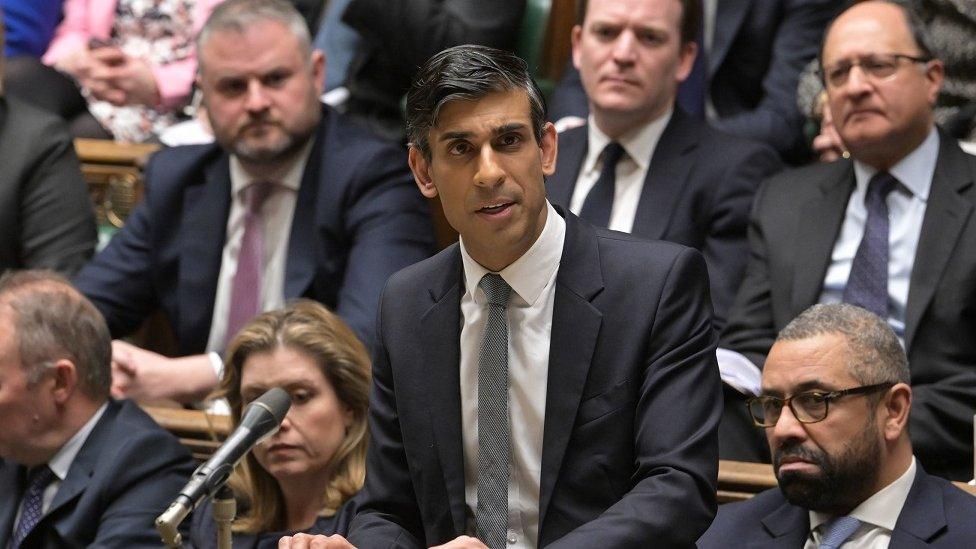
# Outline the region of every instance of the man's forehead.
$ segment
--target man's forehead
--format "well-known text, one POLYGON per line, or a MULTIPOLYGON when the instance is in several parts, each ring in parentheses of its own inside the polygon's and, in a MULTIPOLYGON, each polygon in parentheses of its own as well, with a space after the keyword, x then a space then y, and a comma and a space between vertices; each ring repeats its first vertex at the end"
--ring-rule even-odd
POLYGON ((907 23, 904 12, 893 4, 872 2, 856 6, 843 14, 829 27, 824 45, 823 58, 829 64, 830 60, 874 53, 912 53, 918 49, 907 23))
POLYGON ((508 126, 531 126, 531 109, 527 94, 521 90, 509 90, 491 93, 478 99, 461 99, 448 102, 441 107, 432 128, 432 136, 450 133, 494 133, 508 126))
POLYGON ((764 391, 777 392, 792 392, 796 390, 829 387, 845 383, 851 378, 847 370, 848 350, 846 339, 842 334, 821 334, 808 338, 793 340, 778 340, 769 352, 763 371, 762 386, 764 391))

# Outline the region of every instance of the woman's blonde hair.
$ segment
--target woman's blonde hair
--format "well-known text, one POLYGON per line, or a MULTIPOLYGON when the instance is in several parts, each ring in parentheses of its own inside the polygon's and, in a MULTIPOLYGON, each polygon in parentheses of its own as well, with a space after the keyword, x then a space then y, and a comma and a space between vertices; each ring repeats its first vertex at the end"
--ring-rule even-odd
MULTIPOLYGON (((368 394, 370 383, 370 361, 365 347, 342 320, 323 306, 311 300, 300 299, 279 310, 264 313, 251 320, 230 342, 225 359, 225 373, 213 397, 226 399, 230 403, 232 424, 236 427, 242 413, 241 390, 242 367, 250 356, 284 347, 306 354, 314 360, 334 389, 341 403, 353 412, 353 421, 330 463, 332 474, 322 499, 322 515, 331 516, 350 497, 360 490, 364 482, 366 445, 368 440, 367 425, 368 394)), ((282 494, 277 482, 255 459, 250 452, 231 478, 231 485, 246 510, 235 523, 234 530, 255 533, 285 529, 285 507, 282 494)))

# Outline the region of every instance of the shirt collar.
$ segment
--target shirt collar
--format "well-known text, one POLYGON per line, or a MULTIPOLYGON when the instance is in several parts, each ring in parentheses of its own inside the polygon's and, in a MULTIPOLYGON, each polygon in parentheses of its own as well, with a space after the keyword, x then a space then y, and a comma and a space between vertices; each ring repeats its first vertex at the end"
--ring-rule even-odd
MULTIPOLYGON (((305 168, 315 139, 309 139, 299 155, 268 178, 277 185, 297 192, 300 187, 305 168)), ((232 154, 230 158, 230 173, 233 196, 239 196, 246 187, 255 182, 255 178, 245 171, 238 157, 232 154)))
POLYGON ((107 408, 108 405, 106 401, 93 415, 78 432, 75 433, 48 462, 48 466, 60 481, 64 481, 66 477, 71 465, 84 443, 107 408))
MULTIPOLYGON (((620 137, 617 141, 624 149, 630 158, 643 170, 647 170, 654 150, 673 114, 673 106, 664 113, 654 120, 635 129, 620 137)), ((584 173, 594 170, 600 155, 611 139, 597 127, 593 114, 588 117, 588 144, 587 155, 582 167, 584 173)))
MULTIPOLYGON (((915 479, 917 468, 916 461, 913 455, 910 465, 906 471, 897 479, 861 503, 848 514, 864 523, 883 528, 889 531, 893 531, 915 479)), ((827 514, 815 511, 809 511, 811 531, 835 517, 827 514)))
MULTIPOLYGON (((916 197, 924 202, 927 201, 939 152, 940 138, 934 126, 924 141, 914 150, 888 170, 896 179, 916 197)), ((854 166, 856 184, 859 190, 865 189, 870 179, 878 170, 855 159, 854 166)))
MULTIPOLYGON (((531 306, 539 299, 546 285, 559 265, 565 238, 565 221, 547 201, 547 218, 541 234, 529 249, 513 263, 498 272, 523 302, 512 302, 516 305, 531 306)), ((482 277, 490 271, 481 265, 470 256, 465 247, 463 238, 460 238, 460 248, 464 273, 466 293, 481 305, 485 300, 484 292, 477 287, 482 277)))

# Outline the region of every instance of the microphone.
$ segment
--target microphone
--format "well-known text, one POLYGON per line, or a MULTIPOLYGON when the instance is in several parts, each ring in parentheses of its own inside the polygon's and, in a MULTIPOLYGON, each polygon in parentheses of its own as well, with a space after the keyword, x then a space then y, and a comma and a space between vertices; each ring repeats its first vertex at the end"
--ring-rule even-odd
POLYGON ((207 462, 198 467, 182 490, 166 511, 156 519, 156 528, 163 537, 163 542, 178 545, 182 542, 177 527, 205 496, 213 494, 225 484, 235 466, 253 446, 271 436, 277 431, 291 405, 291 396, 282 388, 272 388, 248 405, 238 426, 207 462))

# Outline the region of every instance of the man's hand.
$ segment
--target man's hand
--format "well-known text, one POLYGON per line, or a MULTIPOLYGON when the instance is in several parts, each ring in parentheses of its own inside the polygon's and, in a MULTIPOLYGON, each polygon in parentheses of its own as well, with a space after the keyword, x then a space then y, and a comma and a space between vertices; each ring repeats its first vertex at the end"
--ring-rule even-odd
POLYGON ((279 549, 356 549, 345 538, 337 534, 329 536, 299 533, 293 536, 287 536, 280 538, 278 545, 279 549))
POLYGON ((196 402, 203 399, 218 383, 210 359, 206 354, 179 358, 169 358, 153 352, 142 349, 120 340, 115 340, 112 344, 113 349, 112 364, 112 395, 117 398, 131 398, 141 402, 164 399, 171 399, 183 403, 196 402))
POLYGON ((815 137, 812 143, 812 147, 821 162, 831 162, 841 157, 847 158, 849 155, 833 122, 831 112, 828 105, 824 103, 820 134, 815 137))
POLYGON ((54 67, 59 71, 67 74, 76 80, 82 87, 87 80, 90 72, 94 65, 90 50, 86 49, 82 49, 64 57, 55 62, 54 67))
POLYGON ((478 539, 470 536, 460 536, 445 544, 429 548, 432 549, 488 549, 486 545, 478 539))
POLYGON ((90 72, 89 77, 85 83, 95 97, 118 106, 125 105, 138 105, 155 106, 161 101, 152 67, 146 60, 129 56, 116 47, 104 47, 92 51, 91 56, 95 66, 90 72))

